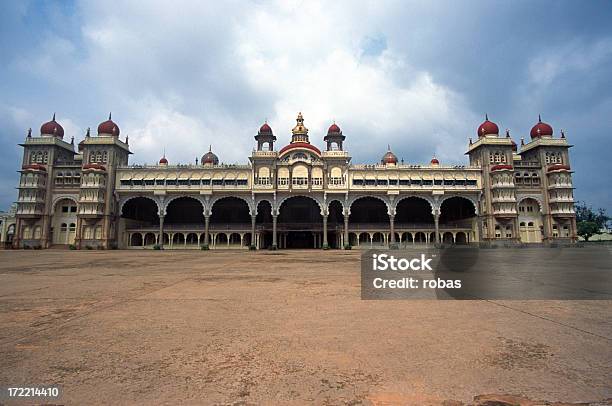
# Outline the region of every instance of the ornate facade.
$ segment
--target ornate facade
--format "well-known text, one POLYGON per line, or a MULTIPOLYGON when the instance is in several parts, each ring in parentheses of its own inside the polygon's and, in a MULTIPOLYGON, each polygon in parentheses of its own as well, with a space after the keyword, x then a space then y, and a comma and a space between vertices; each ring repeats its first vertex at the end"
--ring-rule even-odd
POLYGON ((435 158, 425 165, 401 163, 389 148, 377 164, 353 164, 344 146, 345 136, 338 125, 332 124, 323 139, 326 148, 322 151, 310 143, 309 131, 300 112, 289 145, 275 149, 276 137, 268 124, 263 124, 255 136, 256 146, 246 165, 221 164, 211 149, 193 164, 171 164, 164 155, 156 165, 129 165, 129 139, 121 140, 119 127, 111 118, 100 124, 96 135, 86 134, 75 150, 74 140, 65 142, 63 127, 54 119, 42 125, 39 136, 33 136, 30 130, 23 144, 24 151, 12 242, 13 247, 49 247, 55 245, 72 245, 76 248, 149 248, 179 249, 194 248, 337 248, 402 247, 419 244, 490 244, 549 243, 557 240, 576 241, 572 178, 568 152, 570 147, 563 132, 554 138, 552 126, 540 121, 531 129, 531 141, 517 146, 508 133, 500 137, 498 126, 487 119, 479 127, 476 141, 470 139, 467 154, 470 162, 465 166, 443 165, 435 158))

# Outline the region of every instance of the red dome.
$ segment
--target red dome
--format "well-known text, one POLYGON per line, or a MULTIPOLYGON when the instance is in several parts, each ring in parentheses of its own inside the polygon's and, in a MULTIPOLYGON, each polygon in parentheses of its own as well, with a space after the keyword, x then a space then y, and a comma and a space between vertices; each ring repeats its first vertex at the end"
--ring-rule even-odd
POLYGON ((397 164, 397 157, 389 150, 383 157, 381 160, 381 163, 384 164, 397 164))
POLYGON ((99 124, 98 129, 98 135, 105 134, 107 134, 115 136, 119 136, 120 132, 120 130, 116 123, 113 122, 109 113, 109 119, 99 124))
POLYGON ((541 121, 541 117, 539 115, 539 120, 537 124, 532 128, 530 134, 532 139, 544 136, 545 137, 552 137, 553 133, 553 128, 548 124, 541 121))
POLYGON ((63 138, 64 134, 64 130, 62 126, 58 123, 55 120, 55 113, 52 120, 41 125, 40 131, 41 135, 51 135, 55 136, 59 138, 63 138))
POLYGON ((486 114, 485 118, 486 118, 484 122, 478 127, 477 134, 480 137, 487 135, 497 135, 499 134, 499 130, 498 125, 488 120, 488 116, 486 114))
POLYGON ((432 157, 431 164, 439 164, 439 160, 438 159, 434 157, 433 159, 432 157))
POLYGON ((270 126, 269 126, 266 121, 260 128, 259 132, 262 133, 272 133, 272 130, 270 126))
POLYGON ((335 123, 334 123, 329 127, 328 131, 328 135, 330 133, 341 133, 341 130, 339 126, 335 123))
POLYGON ((166 156, 162 157, 159 161, 159 164, 166 164, 166 165, 168 164, 168 160, 164 157, 166 156))
POLYGON ((218 157, 213 153, 210 146, 208 152, 204 154, 201 158, 201 164, 203 165, 207 164, 218 165, 219 161, 218 157))

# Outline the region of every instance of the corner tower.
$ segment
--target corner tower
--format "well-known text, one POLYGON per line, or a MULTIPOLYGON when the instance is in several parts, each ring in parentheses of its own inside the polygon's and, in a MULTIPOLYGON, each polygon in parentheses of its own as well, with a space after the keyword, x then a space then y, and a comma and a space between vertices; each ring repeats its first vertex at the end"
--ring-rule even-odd
POLYGON ((95 247, 107 249, 117 246, 119 217, 121 216, 114 193, 117 167, 127 165, 130 152, 127 137, 125 141, 119 140, 120 130, 110 114, 108 120, 100 123, 97 129, 97 136, 91 136, 89 129, 84 140, 78 145, 82 153, 82 174, 79 202, 76 242, 78 248, 95 247))
POLYGON ((503 240, 511 242, 518 242, 516 199, 513 172, 513 147, 511 137, 499 137, 499 127, 485 115, 485 120, 477 129, 477 141, 473 143, 471 137, 467 153, 471 166, 478 166, 482 168, 483 193, 480 200, 480 216, 478 228, 482 241, 503 240))

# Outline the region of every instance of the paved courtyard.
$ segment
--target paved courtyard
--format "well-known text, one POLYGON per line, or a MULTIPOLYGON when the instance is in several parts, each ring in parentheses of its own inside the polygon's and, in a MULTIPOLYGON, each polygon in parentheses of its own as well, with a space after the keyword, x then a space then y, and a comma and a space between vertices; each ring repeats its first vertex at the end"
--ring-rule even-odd
MULTIPOLYGON (((0 385, 61 384, 65 393, 58 403, 73 404, 380 404, 452 404, 450 400, 467 403, 482 394, 509 394, 550 401, 598 401, 612 397, 612 301, 360 301, 359 251, 288 251, 266 252, 210 251, 0 251, 0 385)), ((533 254, 533 266, 546 266, 533 254)))

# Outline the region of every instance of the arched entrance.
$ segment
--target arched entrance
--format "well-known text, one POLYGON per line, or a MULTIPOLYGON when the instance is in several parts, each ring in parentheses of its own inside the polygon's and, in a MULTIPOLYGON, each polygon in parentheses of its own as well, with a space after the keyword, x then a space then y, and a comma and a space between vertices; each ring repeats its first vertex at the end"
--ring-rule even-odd
POLYGON ((198 228, 203 226, 204 222, 203 206, 197 199, 185 196, 174 199, 167 205, 164 226, 167 229, 172 229, 173 224, 185 228, 189 228, 189 226, 193 226, 193 228, 198 228))
MULTIPOLYGON (((71 199, 64 198, 56 202, 54 207, 52 237, 53 244, 74 244, 76 235, 77 211, 77 203, 71 199)), ((36 234, 32 231, 32 238, 36 234)))
POLYGON ((249 206, 243 199, 235 197, 225 197, 215 201, 212 207, 212 213, 210 219, 211 226, 214 225, 228 224, 234 226, 240 224, 244 226, 245 230, 249 229, 251 220, 249 206))
POLYGON ((257 206, 256 225, 258 232, 257 236, 258 240, 258 247, 261 249, 266 249, 272 246, 272 208, 270 202, 266 200, 261 200, 257 206))
POLYGON ((357 199, 353 202, 350 208, 349 223, 349 229, 354 232, 359 236, 356 240, 358 248, 369 248, 374 245, 384 245, 385 241, 383 234, 388 234, 390 226, 387 206, 383 200, 372 196, 365 196, 357 199))
POLYGON ((427 241, 424 233, 430 233, 435 227, 434 218, 432 212, 432 208, 430 204, 426 199, 416 196, 410 196, 401 199, 396 205, 395 226, 395 230, 403 231, 420 232, 419 239, 414 238, 412 234, 406 235, 403 241, 400 241, 400 246, 403 247, 411 246, 418 242, 421 243, 427 241))
POLYGON ((329 211, 327 223, 328 233, 328 244, 329 248, 342 248, 342 244, 344 221, 343 208, 341 203, 337 200, 333 200, 329 205, 329 211))
POLYGON ((212 213, 210 219, 210 228, 211 232, 224 232, 229 236, 225 245, 220 244, 216 244, 214 248, 242 248, 246 247, 250 244, 250 240, 243 237, 248 234, 250 237, 251 227, 251 220, 250 209, 246 201, 238 197, 230 196, 215 201, 212 207, 212 213))
MULTIPOLYGON (((130 247, 141 247, 146 239, 141 233, 147 230, 151 231, 145 245, 156 245, 150 234, 157 238, 157 231, 159 227, 159 220, 157 204, 151 199, 144 197, 136 197, 129 200, 123 205, 121 215, 123 225, 125 229, 135 233, 131 237, 127 242, 130 247)), ((91 238, 95 238, 95 227, 85 223, 83 231, 83 239, 86 240, 91 238)))
POLYGON ((296 249, 303 248, 320 248, 322 243, 322 219, 321 210, 316 201, 311 198, 303 196, 294 196, 283 201, 281 205, 277 223, 277 227, 279 234, 279 247, 296 249))
POLYGON ((439 228, 442 235, 442 242, 446 244, 453 244, 458 243, 465 244, 473 240, 474 232, 477 223, 476 210, 472 201, 464 197, 458 196, 454 196, 443 201, 440 207, 439 228), (461 237, 461 242, 457 241, 456 237, 460 231, 464 233, 465 240, 461 237), (447 236, 447 231, 450 235, 450 237, 447 236))
POLYGON ((542 243, 542 236, 543 222, 539 204, 534 198, 525 198, 519 202, 518 209, 519 234, 522 243, 542 243))

